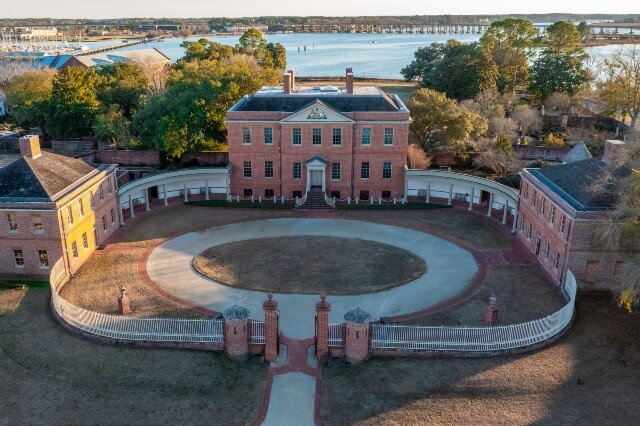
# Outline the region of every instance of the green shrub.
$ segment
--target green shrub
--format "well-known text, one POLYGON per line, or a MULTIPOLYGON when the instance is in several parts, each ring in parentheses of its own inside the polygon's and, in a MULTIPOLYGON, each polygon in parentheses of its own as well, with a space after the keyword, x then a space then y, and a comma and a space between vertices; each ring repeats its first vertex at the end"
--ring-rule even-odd
POLYGON ((409 202, 403 205, 399 200, 397 204, 387 203, 380 204, 376 203, 370 204, 370 202, 365 201, 358 204, 353 203, 349 204, 342 202, 337 203, 337 208, 345 210, 392 210, 415 209, 428 209, 451 208, 451 206, 444 204, 413 202, 409 202))
POLYGON ((295 208, 295 203, 290 202, 286 202, 283 204, 279 202, 275 203, 272 201, 253 202, 243 200, 239 202, 222 200, 198 200, 200 201, 187 202, 186 205, 192 205, 210 207, 218 207, 241 208, 273 209, 290 209, 295 208))

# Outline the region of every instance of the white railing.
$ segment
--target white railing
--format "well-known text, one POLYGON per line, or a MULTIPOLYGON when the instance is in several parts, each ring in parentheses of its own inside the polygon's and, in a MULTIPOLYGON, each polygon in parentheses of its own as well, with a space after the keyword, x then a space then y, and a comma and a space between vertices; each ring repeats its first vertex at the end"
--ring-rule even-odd
POLYGON ((489 351, 497 351, 524 347, 536 344, 552 338, 566 328, 571 322, 574 312, 576 292, 577 288, 575 278, 572 273, 568 270, 564 288, 569 299, 568 303, 558 311, 546 317, 524 323, 503 326, 483 327, 437 327, 385 324, 371 324, 371 349, 450 351, 470 352, 489 351))
POLYGON ((140 318, 99 313, 87 310, 74 305, 65 300, 58 294, 61 284, 66 278, 61 258, 54 266, 51 273, 52 305, 59 317, 72 326, 90 334, 107 338, 134 341, 174 342, 189 343, 204 343, 223 344, 224 340, 223 327, 223 319, 192 319, 170 318, 140 318))
POLYGON ((265 338, 264 321, 251 320, 251 344, 262 344, 264 345, 266 341, 265 338))
POLYGON ((307 193, 305 193, 303 197, 299 198, 296 199, 296 207, 303 205, 306 202, 307 198, 307 193))
POLYGON ((344 347, 344 343, 345 323, 340 324, 330 324, 328 330, 328 347, 344 347))
POLYGON ((336 201, 335 197, 328 197, 325 192, 324 194, 325 202, 330 206, 335 207, 336 201))

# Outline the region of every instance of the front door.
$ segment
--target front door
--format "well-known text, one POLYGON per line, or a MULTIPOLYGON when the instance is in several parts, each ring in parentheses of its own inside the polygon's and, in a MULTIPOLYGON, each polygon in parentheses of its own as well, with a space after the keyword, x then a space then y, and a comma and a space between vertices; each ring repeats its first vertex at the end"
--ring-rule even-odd
POLYGON ((321 187, 322 185, 322 173, 324 173, 320 170, 311 170, 311 186, 314 187, 321 187))

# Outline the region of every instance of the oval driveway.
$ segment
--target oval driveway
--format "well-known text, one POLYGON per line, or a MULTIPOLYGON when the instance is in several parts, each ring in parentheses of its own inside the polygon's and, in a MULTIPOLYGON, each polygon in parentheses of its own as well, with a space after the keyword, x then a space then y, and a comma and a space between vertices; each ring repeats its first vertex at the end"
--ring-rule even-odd
MULTIPOLYGON (((428 264, 428 272, 412 282, 381 292, 356 295, 327 296, 327 301, 331 303, 330 323, 344 322, 344 314, 358 307, 370 313, 373 319, 407 314, 432 307, 461 293, 470 285, 479 267, 471 253, 450 242, 428 234, 404 228, 362 221, 338 219, 316 219, 282 218, 246 222, 215 227, 202 232, 188 233, 167 241, 153 250, 147 261, 147 271, 150 278, 164 290, 181 299, 220 312, 235 304, 248 308, 253 319, 263 319, 262 304, 266 298, 266 293, 230 287, 203 277, 192 269, 191 260, 207 248, 227 243, 251 239, 290 236, 322 236, 364 239, 394 246, 413 252, 428 264)), ((319 301, 318 295, 275 294, 274 298, 279 304, 281 332, 286 336, 295 339, 304 339, 314 336, 315 303, 319 301)), ((310 246, 307 253, 300 253, 301 256, 313 256, 314 247, 310 246)))

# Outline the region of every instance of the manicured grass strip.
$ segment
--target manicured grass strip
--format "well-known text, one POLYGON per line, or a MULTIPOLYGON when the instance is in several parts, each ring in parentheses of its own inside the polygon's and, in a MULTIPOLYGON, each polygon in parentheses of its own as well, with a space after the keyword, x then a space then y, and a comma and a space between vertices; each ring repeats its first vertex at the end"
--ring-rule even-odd
POLYGON ((395 204, 388 203, 384 204, 376 204, 378 203, 371 204, 367 202, 362 202, 358 204, 353 203, 349 204, 343 203, 337 203, 337 208, 347 210, 403 210, 430 209, 451 208, 452 206, 441 204, 430 203, 410 202, 403 204, 399 202, 395 204))
POLYGON ((241 208, 270 209, 270 210, 277 209, 291 209, 295 208, 295 203, 287 203, 283 204, 279 202, 275 203, 268 201, 258 202, 242 201, 238 202, 234 201, 230 202, 225 200, 200 200, 198 201, 188 202, 184 204, 191 205, 209 207, 218 207, 241 208))
POLYGON ((0 281, 0 287, 11 288, 20 287, 25 286, 35 288, 46 288, 50 286, 49 280, 40 280, 18 279, 4 279, 0 281))

